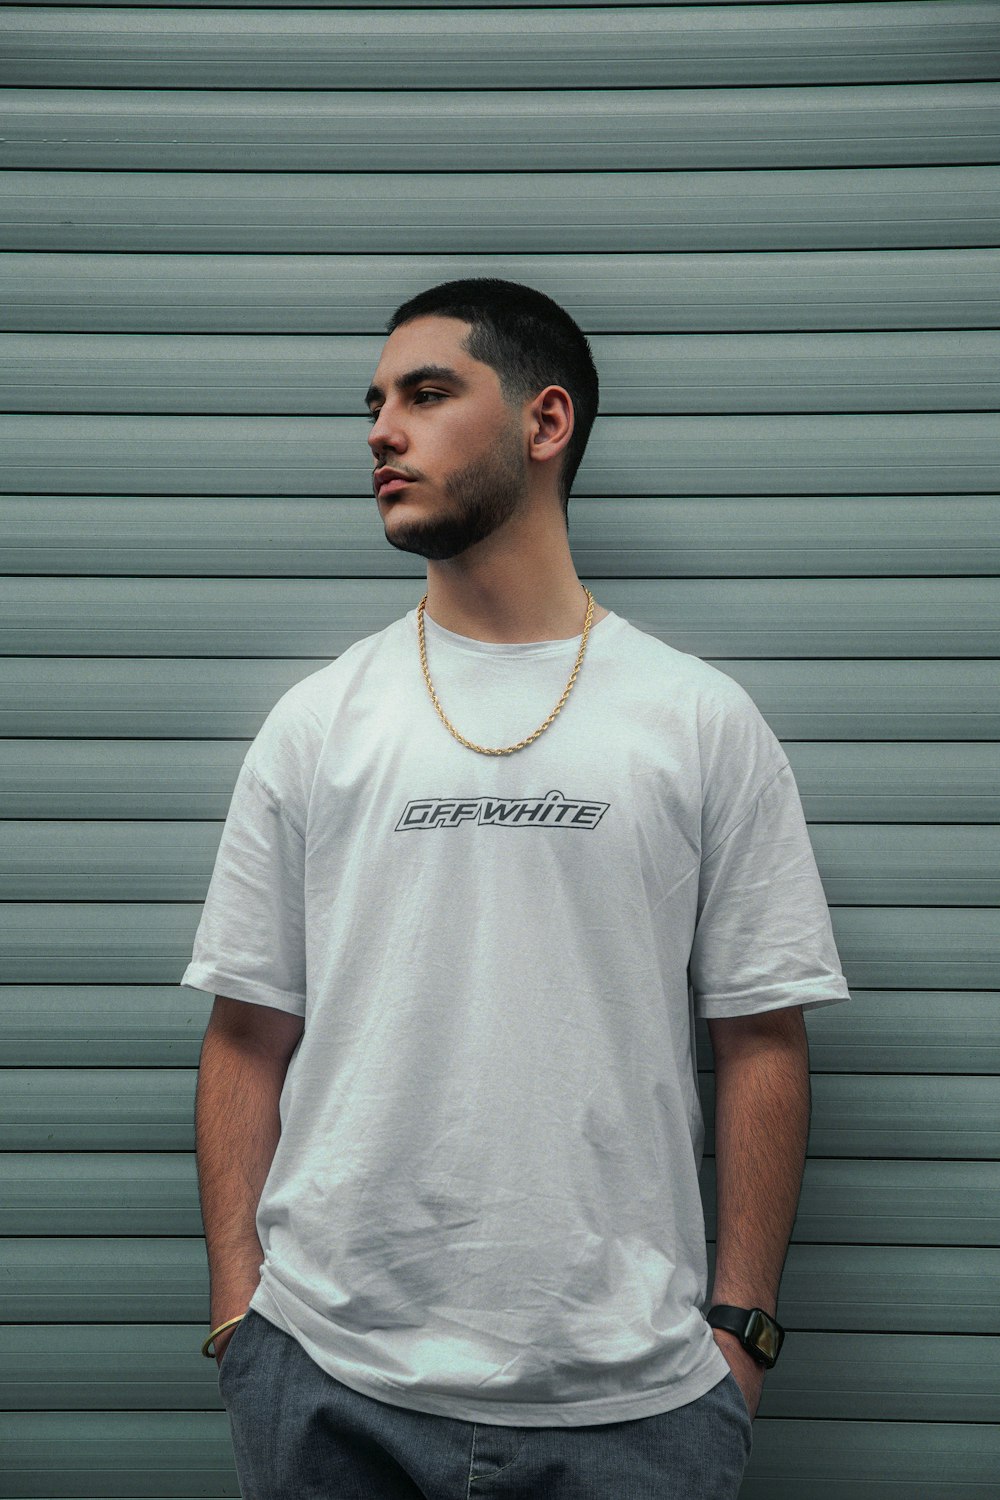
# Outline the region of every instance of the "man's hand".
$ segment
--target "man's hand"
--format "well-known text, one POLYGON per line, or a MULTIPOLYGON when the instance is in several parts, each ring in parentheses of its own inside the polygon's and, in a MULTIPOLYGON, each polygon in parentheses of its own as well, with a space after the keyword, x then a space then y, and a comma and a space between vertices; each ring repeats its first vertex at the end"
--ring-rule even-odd
POLYGON ((728 1331, 713 1327, 712 1331, 717 1343, 729 1363, 735 1378, 743 1394, 751 1419, 755 1418, 761 1397, 766 1369, 746 1351, 736 1336, 728 1331))

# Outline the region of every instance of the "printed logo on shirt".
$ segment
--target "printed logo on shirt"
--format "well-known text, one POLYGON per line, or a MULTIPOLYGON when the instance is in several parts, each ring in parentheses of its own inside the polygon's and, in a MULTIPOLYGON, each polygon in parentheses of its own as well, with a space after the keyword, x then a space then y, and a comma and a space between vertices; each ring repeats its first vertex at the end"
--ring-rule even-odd
POLYGON ((551 790, 543 797, 504 798, 500 797, 481 797, 472 799, 434 798, 409 801, 394 831, 456 827, 467 822, 506 827, 552 827, 591 829, 597 826, 610 804, 598 801, 567 798, 561 791, 551 790))

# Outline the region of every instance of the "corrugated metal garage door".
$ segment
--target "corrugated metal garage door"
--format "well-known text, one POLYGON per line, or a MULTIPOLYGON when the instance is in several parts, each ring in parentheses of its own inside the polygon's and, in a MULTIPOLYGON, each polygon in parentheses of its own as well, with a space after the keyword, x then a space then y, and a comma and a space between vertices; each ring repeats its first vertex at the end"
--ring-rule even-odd
POLYGON ((211 1000, 180 986, 230 796, 247 745, 284 688, 418 603, 424 562, 387 547, 372 499, 361 399, 395 305, 452 276, 497 275, 530 283, 564 303, 591 339, 602 380, 602 409, 569 506, 576 568, 603 604, 743 682, 783 741, 801 790, 854 1003, 809 1015, 815 1106, 805 1181, 778 1308, 790 1338, 764 1389, 742 1500, 942 1500, 993 1495, 1000 1459, 997 1281, 1000 718, 997 611, 1000 329, 1000 6, 986 3, 462 7, 426 0, 396 7, 10 6, 1 11, 0 267, 3 828, 0 1200, 0 1497, 219 1497, 239 1494, 213 1365, 199 1357, 209 1303, 193 1149, 194 1070, 211 1000))

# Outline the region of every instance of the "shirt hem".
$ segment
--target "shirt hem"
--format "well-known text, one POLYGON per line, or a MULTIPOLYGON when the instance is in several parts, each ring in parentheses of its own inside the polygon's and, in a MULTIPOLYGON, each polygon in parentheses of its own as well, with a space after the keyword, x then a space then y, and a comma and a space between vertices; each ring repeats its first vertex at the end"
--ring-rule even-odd
POLYGON ((733 1016, 758 1014, 799 1005, 803 1010, 812 1009, 848 1001, 852 998, 846 987, 841 993, 810 994, 806 992, 782 995, 773 998, 754 1001, 749 997, 744 1000, 704 1000, 696 1003, 696 1016, 701 1019, 722 1018, 733 1016))
POLYGON ((266 1006, 301 1016, 305 1016, 306 998, 275 989, 262 983, 227 974, 214 966, 192 961, 185 970, 180 982, 181 986, 205 991, 212 994, 221 994, 229 998, 266 1006))
MULTIPOLYGON (((365 1380, 353 1365, 346 1371, 325 1351, 326 1362, 319 1366, 332 1378, 357 1393, 393 1406, 456 1420, 502 1426, 545 1427, 570 1427, 609 1424, 659 1415, 699 1399, 723 1380, 732 1368, 713 1338, 704 1361, 687 1377, 664 1387, 632 1396, 617 1396, 565 1403, 483 1401, 435 1394, 423 1390, 399 1387, 374 1375, 365 1380)), ((302 1345, 294 1328, 288 1323, 262 1279, 248 1305, 302 1345)), ((304 1350, 314 1363, 320 1362, 304 1350)))

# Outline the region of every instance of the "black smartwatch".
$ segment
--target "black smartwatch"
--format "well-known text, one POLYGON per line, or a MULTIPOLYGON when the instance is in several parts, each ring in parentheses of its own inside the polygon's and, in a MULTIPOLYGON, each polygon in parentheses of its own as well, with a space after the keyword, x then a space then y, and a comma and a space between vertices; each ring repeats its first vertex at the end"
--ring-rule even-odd
POLYGON ((710 1325, 731 1332, 737 1336, 743 1346, 758 1363, 768 1368, 774 1367, 784 1339, 785 1331, 776 1321, 761 1308, 748 1309, 725 1304, 715 1304, 705 1316, 710 1325))

